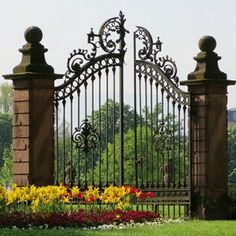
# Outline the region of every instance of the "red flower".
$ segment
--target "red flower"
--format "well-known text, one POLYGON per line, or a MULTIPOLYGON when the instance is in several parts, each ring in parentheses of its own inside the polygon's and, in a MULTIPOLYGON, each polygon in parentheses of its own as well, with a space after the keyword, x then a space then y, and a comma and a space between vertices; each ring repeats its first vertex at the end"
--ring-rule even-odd
POLYGON ((153 198, 154 196, 154 192, 148 192, 147 195, 149 198, 153 198))
POLYGON ((139 192, 139 189, 135 188, 131 188, 130 192, 135 194, 135 193, 139 192))
POLYGON ((92 202, 95 201, 95 197, 94 196, 90 196, 88 200, 88 202, 92 202))
POLYGON ((140 194, 140 198, 143 199, 147 198, 146 197, 146 194, 142 192, 140 194))
POLYGON ((77 197, 81 199, 83 198, 83 194, 82 193, 78 193, 77 197))

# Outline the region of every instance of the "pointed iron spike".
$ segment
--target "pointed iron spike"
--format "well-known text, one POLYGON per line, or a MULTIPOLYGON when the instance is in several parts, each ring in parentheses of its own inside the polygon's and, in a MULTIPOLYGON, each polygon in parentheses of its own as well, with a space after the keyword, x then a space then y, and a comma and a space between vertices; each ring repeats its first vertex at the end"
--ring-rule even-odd
POLYGON ((123 19, 124 19, 124 15, 122 11, 120 9, 119 14, 120 18, 123 19))

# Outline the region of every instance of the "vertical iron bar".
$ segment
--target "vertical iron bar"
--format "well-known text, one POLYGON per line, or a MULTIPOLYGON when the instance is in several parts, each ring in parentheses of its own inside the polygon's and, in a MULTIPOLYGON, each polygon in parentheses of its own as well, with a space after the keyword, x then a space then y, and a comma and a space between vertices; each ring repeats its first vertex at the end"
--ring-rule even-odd
POLYGON ((191 190, 192 182, 192 177, 193 173, 192 172, 192 158, 190 158, 190 156, 192 153, 192 148, 193 143, 192 141, 193 133, 193 129, 191 119, 191 103, 190 106, 188 109, 188 138, 189 142, 188 151, 188 162, 189 166, 188 171, 188 182, 189 194, 189 198, 188 213, 190 217, 191 215, 191 204, 192 194, 191 190))
POLYGON ((66 162, 65 158, 66 160, 66 145, 65 130, 65 109, 66 101, 64 98, 62 102, 63 106, 63 184, 65 184, 65 174, 66 162))
POLYGON ((151 186, 153 189, 154 185, 154 167, 153 169, 154 165, 154 157, 153 140, 153 86, 152 88, 153 82, 153 78, 150 78, 150 103, 151 111, 150 109, 151 115, 151 124, 150 128, 151 136, 151 186))
POLYGON ((176 214, 175 203, 173 206, 173 216, 175 220, 176 214))
MULTIPOLYGON (((81 173, 80 167, 81 165, 81 158, 80 151, 81 150, 77 149, 77 154, 78 158, 77 163, 77 167, 78 171, 77 169, 78 177, 78 187, 81 187, 81 177, 80 179, 81 173)), ((78 118, 76 119, 78 119, 77 123, 78 121, 78 127, 80 127, 80 90, 78 87, 77 92, 78 102, 77 106, 78 112, 78 118)))
POLYGON ((138 185, 138 165, 137 154, 138 156, 137 147, 137 113, 137 103, 136 84, 136 40, 135 31, 133 34, 134 52, 134 157, 135 175, 135 186, 137 189, 138 185))
MULTIPOLYGON (((142 131, 142 124, 143 126, 142 117, 142 95, 141 80, 142 76, 140 72, 138 76, 139 78, 139 108, 140 124, 140 160, 141 176, 141 187, 143 187, 144 180, 143 171, 143 148, 142 131)), ((139 72, 141 69, 141 67, 139 67, 139 72)))
POLYGON ((113 130, 113 185, 116 185, 116 167, 115 169, 116 152, 115 143, 116 145, 115 139, 115 135, 116 119, 116 106, 115 108, 116 102, 116 98, 115 94, 116 90, 115 81, 116 83, 115 76, 116 68, 114 65, 112 69, 113 73, 113 126, 112 124, 113 130))
POLYGON ((86 82, 84 83, 85 91, 85 120, 87 120, 88 110, 87 112, 88 108, 88 101, 87 103, 88 99, 87 94, 87 89, 88 83, 86 82))
MULTIPOLYGON (((158 93, 159 95, 158 90, 158 85, 159 85, 157 81, 155 82, 156 98, 156 130, 158 133, 159 127, 158 121, 159 111, 159 102, 158 93)), ((156 168, 157 180, 156 178, 157 183, 157 187, 161 186, 160 185, 160 171, 159 173, 160 168, 159 157, 159 152, 157 148, 156 150, 156 168)))
POLYGON ((173 100, 172 102, 173 112, 173 121, 172 125, 173 129, 173 140, 174 138, 173 143, 172 149, 173 163, 173 187, 177 186, 176 185, 176 156, 175 147, 176 143, 175 139, 176 141, 175 133, 176 131, 175 130, 176 126, 175 121, 176 116, 175 113, 175 109, 176 101, 173 100))
POLYGON ((119 51, 121 63, 120 68, 120 72, 119 76, 120 76, 119 86, 120 114, 120 185, 124 185, 124 140, 124 86, 123 82, 124 78, 124 58, 126 50, 125 51, 125 46, 126 44, 124 39, 125 37, 126 30, 124 27, 124 19, 121 18, 120 31, 119 29, 120 37, 119 51))
POLYGON ((58 109, 59 105, 59 102, 57 101, 55 102, 56 112, 56 183, 58 186, 59 182, 59 178, 58 180, 59 176, 59 126, 58 124, 59 120, 58 113, 59 107, 58 109))
POLYGON ((149 175, 148 164, 148 160, 149 162, 148 157, 148 113, 147 96, 147 71, 145 71, 144 82, 145 80, 145 150, 146 166, 146 187, 150 186, 149 185, 149 181, 148 183, 149 178, 148 173, 149 175))
POLYGON ((178 205, 179 211, 179 219, 181 216, 181 205, 180 204, 178 205))
POLYGON ((181 187, 181 119, 180 114, 181 106, 182 105, 178 104, 178 162, 179 168, 178 172, 179 172, 178 178, 179 176, 178 183, 178 187, 181 187))
MULTIPOLYGON (((170 158, 169 147, 167 149, 167 173, 168 177, 167 181, 168 183, 168 187, 170 187, 170 180, 169 182, 170 178, 169 175, 172 174, 172 170, 170 170, 171 166, 170 162, 170 158)), ((170 113, 169 115, 170 110, 169 108, 170 96, 168 95, 166 96, 167 100, 167 131, 169 134, 170 126, 170 113)), ((169 205, 168 206, 169 208, 169 205)))
POLYGON ((108 78, 109 70, 107 67, 105 71, 106 73, 106 186, 108 186, 108 182, 109 182, 108 178, 109 172, 109 165, 108 148, 108 144, 109 140, 108 140, 109 124, 109 113, 108 115, 109 109, 109 102, 108 89, 109 91, 108 84, 108 78))
MULTIPOLYGON (((70 186, 72 187, 74 183, 74 182, 73 175, 74 177, 73 168, 73 142, 71 137, 70 142, 70 186)), ((71 93, 70 100, 70 105, 71 115, 70 119, 71 117, 70 124, 70 134, 72 138, 73 130, 73 96, 71 93)))
MULTIPOLYGON (((121 186, 124 185, 124 119, 123 115, 124 109, 124 94, 123 75, 124 71, 123 70, 124 59, 124 55, 120 55, 122 56, 122 60, 120 68, 120 77, 119 86, 120 94, 119 92, 120 108, 120 184, 121 186)), ((124 48, 124 44, 123 46, 121 42, 121 50, 125 49, 124 48)))
MULTIPOLYGON (((99 75, 99 133, 102 138, 102 136, 101 129, 102 131, 101 124, 101 78, 102 74, 101 72, 101 68, 99 68, 98 77, 99 75)), ((99 186, 100 190, 102 186, 101 167, 101 163, 102 147, 102 140, 100 140, 99 151, 99 186)))
MULTIPOLYGON (((85 155, 85 186, 83 187, 87 188, 88 184, 88 153, 86 150, 85 155)), ((87 104, 88 106, 87 102, 87 98, 88 100, 87 95, 87 84, 88 86, 87 82, 84 83, 85 89, 85 120, 87 120, 87 114, 88 116, 87 111, 87 104)), ((86 141, 87 143, 87 140, 86 141)))
POLYGON ((183 108, 184 118, 183 116, 184 121, 183 134, 183 161, 184 163, 183 162, 184 169, 183 176, 184 174, 183 178, 184 176, 184 187, 186 187, 186 107, 184 104, 183 108))
POLYGON ((170 218, 170 204, 168 204, 168 218, 170 218))
MULTIPOLYGON (((91 81, 92 79, 92 126, 94 130, 94 85, 95 77, 93 74, 91 81)), ((92 181, 92 185, 93 187, 95 183, 94 182, 94 169, 95 165, 94 160, 95 156, 94 155, 94 148, 92 151, 92 179, 91 183, 92 181)))
MULTIPOLYGON (((161 114, 162 126, 164 126, 164 90, 165 89, 161 88, 161 102, 162 112, 161 114)), ((164 156, 165 150, 162 150, 161 154, 162 156, 162 186, 165 187, 164 174, 165 176, 165 169, 164 171, 165 163, 164 156)), ((161 140, 162 142, 164 141, 162 140, 161 140)), ((164 143, 160 144, 163 145, 163 144, 164 143)))

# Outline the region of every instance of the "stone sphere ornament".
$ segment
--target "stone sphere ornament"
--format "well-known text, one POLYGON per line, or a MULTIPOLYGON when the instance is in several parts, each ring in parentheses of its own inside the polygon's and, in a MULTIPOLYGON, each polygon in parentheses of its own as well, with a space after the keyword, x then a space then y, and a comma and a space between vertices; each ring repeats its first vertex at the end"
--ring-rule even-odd
POLYGON ((201 51, 207 52, 211 52, 214 51, 215 47, 216 49, 216 41, 214 37, 207 35, 205 36, 204 36, 201 38, 200 39, 198 45, 201 51))
POLYGON ((24 35, 26 41, 31 44, 36 44, 40 42, 42 40, 43 34, 40 28, 36 26, 30 26, 32 27, 28 27, 25 32, 24 35))

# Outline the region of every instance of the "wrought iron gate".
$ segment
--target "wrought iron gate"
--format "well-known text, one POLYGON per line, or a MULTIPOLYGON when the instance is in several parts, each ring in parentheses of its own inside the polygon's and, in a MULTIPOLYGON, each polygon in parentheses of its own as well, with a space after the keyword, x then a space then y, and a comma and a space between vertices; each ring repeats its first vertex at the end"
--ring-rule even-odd
POLYGON ((179 79, 177 76, 177 68, 175 62, 169 57, 159 57, 162 47, 162 43, 158 37, 155 43, 152 37, 148 30, 142 27, 138 27, 134 34, 134 100, 135 126, 134 130, 135 150, 135 180, 136 186, 148 191, 154 191, 158 193, 157 201, 158 207, 162 206, 162 213, 167 213, 170 217, 171 209, 174 216, 184 213, 185 217, 189 215, 190 205, 190 187, 189 172, 190 168, 189 151, 188 115, 190 104, 190 94, 183 91, 178 87, 179 83, 179 79), (163 208, 167 207, 167 211, 163 208))
POLYGON ((89 185, 94 185, 101 188, 110 185, 121 185, 126 184, 138 187, 145 191, 155 191, 156 199, 151 203, 151 207, 169 216, 172 210, 174 217, 181 215, 182 207, 188 216, 190 203, 189 158, 187 125, 187 119, 190 100, 189 94, 179 89, 176 65, 172 59, 168 57, 157 58, 162 44, 159 39, 154 43, 150 33, 140 26, 134 33, 134 108, 124 104, 124 58, 126 51, 125 36, 128 31, 124 28, 125 18, 121 11, 119 17, 115 17, 108 20, 102 25, 98 34, 93 33, 93 28, 88 35, 88 42, 91 46, 91 50, 79 49, 72 52, 67 63, 68 70, 65 74, 63 83, 54 89, 55 124, 55 182, 71 185, 77 185, 81 188, 85 188, 89 185))
POLYGON ((124 150, 124 128, 123 73, 124 56, 126 51, 124 38, 127 31, 124 27, 124 15, 120 12, 119 17, 115 17, 108 20, 102 25, 98 34, 95 34, 92 29, 88 36, 88 42, 92 47, 90 52, 84 49, 73 50, 67 63, 68 69, 64 77, 64 82, 62 85, 55 87, 55 129, 56 133, 55 138, 55 157, 56 174, 55 178, 57 183, 62 182, 72 185, 77 184, 81 187, 86 187, 91 184, 101 186, 112 184, 124 184, 124 150), (119 165, 115 164, 115 159, 109 160, 108 147, 110 143, 115 143, 115 136, 119 129, 119 165), (119 169, 119 177, 116 171, 110 173, 108 168, 110 160, 113 162, 113 170, 119 169), (102 51, 103 55, 98 55, 98 51, 102 51), (59 109, 62 109, 62 115, 59 114, 59 109), (112 106, 112 114, 109 113, 112 106))

